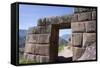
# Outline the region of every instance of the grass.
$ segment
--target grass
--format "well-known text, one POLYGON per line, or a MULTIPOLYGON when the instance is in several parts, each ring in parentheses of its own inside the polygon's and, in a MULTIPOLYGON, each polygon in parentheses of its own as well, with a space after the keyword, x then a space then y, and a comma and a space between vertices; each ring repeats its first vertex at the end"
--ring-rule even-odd
POLYGON ((58 52, 62 52, 60 51, 64 50, 65 45, 59 45, 59 49, 58 52))
POLYGON ((27 64, 34 63, 38 63, 35 61, 29 60, 22 58, 19 60, 19 64, 27 64))

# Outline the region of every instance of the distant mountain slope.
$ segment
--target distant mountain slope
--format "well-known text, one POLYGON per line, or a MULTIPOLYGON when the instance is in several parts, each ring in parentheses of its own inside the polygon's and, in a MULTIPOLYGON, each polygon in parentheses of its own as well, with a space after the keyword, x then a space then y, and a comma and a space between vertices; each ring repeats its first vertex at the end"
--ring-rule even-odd
POLYGON ((21 48, 25 47, 25 43, 26 33, 28 31, 24 30, 19 30, 19 48, 21 48))
POLYGON ((59 38, 59 45, 66 45, 67 43, 68 42, 64 39, 60 37, 59 38))

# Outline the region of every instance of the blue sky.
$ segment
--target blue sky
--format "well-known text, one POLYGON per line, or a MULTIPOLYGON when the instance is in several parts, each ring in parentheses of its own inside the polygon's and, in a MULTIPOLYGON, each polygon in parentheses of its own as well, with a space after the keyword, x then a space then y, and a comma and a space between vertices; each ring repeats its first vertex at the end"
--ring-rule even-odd
POLYGON ((30 27, 36 26, 37 24, 37 20, 40 18, 48 17, 55 16, 59 16, 67 14, 72 14, 73 12, 73 8, 71 7, 63 7, 49 6, 44 6, 34 5, 30 5, 20 4, 19 7, 19 29, 25 29, 26 30, 30 27))
POLYGON ((72 34, 72 29, 60 29, 59 31, 59 35, 60 37, 66 34, 72 34))

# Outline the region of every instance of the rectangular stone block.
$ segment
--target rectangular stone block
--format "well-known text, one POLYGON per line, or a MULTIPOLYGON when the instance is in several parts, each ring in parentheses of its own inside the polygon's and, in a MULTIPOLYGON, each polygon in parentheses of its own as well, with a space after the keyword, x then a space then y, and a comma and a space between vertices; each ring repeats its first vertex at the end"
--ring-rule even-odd
POLYGON ((82 47, 82 42, 83 36, 82 38, 83 34, 81 33, 72 33, 72 45, 75 47, 82 47))
POLYGON ((40 56, 40 63, 44 63, 49 62, 49 56, 40 56))
POLYGON ((26 59, 28 61, 33 61, 33 62, 37 60, 35 58, 36 56, 32 54, 25 53, 24 55, 24 59, 26 59))
POLYGON ((83 54, 85 50, 85 48, 73 47, 73 58, 72 56, 74 62, 75 61, 79 59, 77 58, 80 58, 83 54))
POLYGON ((36 55, 36 58, 35 59, 37 63, 40 63, 40 55, 36 55))
POLYGON ((38 26, 39 28, 40 33, 42 34, 46 33, 44 34, 49 33, 51 32, 51 26, 38 26))
POLYGON ((96 33, 84 33, 83 36, 83 47, 85 47, 89 46, 95 42, 96 42, 96 33))
POLYGON ((95 20, 93 21, 89 21, 85 22, 86 32, 96 32, 96 21, 95 20))
POLYGON ((77 22, 78 20, 78 14, 73 14, 72 17, 71 22, 77 22))
POLYGON ((90 12, 85 12, 83 13, 79 13, 78 16, 78 21, 85 21, 93 19, 92 18, 92 13, 90 12))
POLYGON ((28 34, 27 37, 26 42, 31 43, 37 43, 39 36, 38 34, 28 34))
POLYGON ((96 11, 92 11, 92 19, 95 20, 96 18, 96 11))
POLYGON ((39 37, 37 43, 49 43, 50 35, 51 34, 39 34, 39 37))
POLYGON ((85 32, 85 26, 84 22, 72 22, 71 24, 72 32, 85 32))
POLYGON ((74 8, 74 13, 78 13, 91 11, 95 10, 95 8, 86 8, 88 7, 81 8, 77 7, 79 8, 74 8))
POLYGON ((44 55, 45 56, 49 55, 49 44, 37 44, 35 50, 35 54, 40 55, 44 55))
POLYGON ((34 54, 35 50, 36 44, 27 43, 25 46, 25 52, 27 53, 34 54))

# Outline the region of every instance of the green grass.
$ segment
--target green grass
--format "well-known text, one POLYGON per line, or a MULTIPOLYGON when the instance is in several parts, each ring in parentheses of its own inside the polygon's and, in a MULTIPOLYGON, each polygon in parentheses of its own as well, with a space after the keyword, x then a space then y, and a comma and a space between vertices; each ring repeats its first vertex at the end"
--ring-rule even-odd
POLYGON ((22 58, 19 60, 19 64, 27 64, 34 63, 38 63, 35 61, 29 60, 22 58))
POLYGON ((64 50, 65 45, 59 45, 59 46, 58 52, 62 52, 60 51, 64 50))

